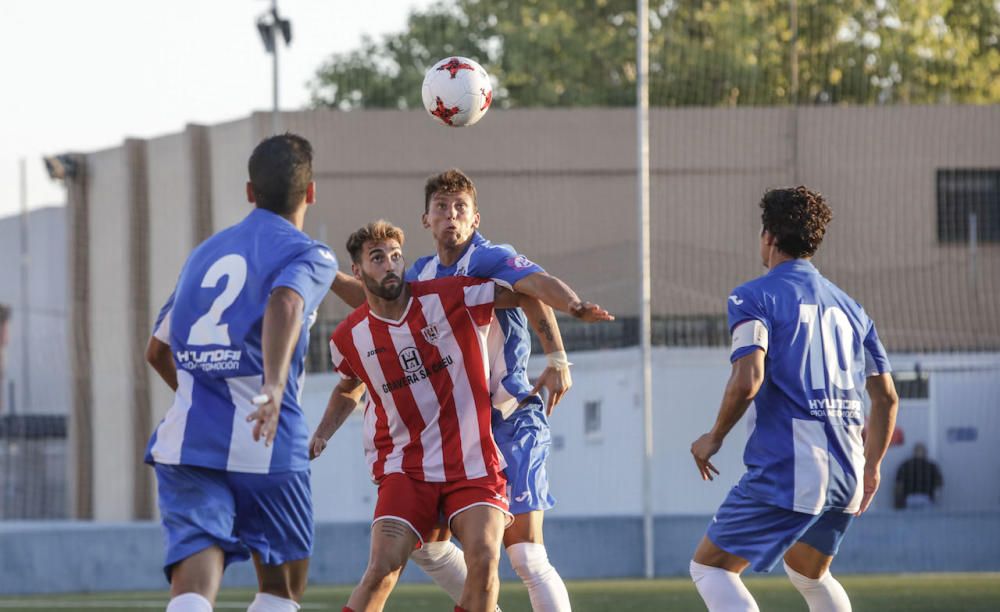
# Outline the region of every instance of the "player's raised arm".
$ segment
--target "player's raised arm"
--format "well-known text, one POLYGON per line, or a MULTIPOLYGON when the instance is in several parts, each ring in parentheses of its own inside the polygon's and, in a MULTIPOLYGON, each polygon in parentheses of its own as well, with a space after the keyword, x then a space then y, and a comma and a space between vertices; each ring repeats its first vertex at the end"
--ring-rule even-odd
POLYGON ((339 270, 338 271, 331 286, 331 291, 336 295, 351 308, 356 308, 365 303, 366 298, 361 281, 339 270))
POLYGON ((598 305, 580 300, 576 293, 565 283, 559 279, 544 272, 536 272, 517 281, 512 287, 516 292, 526 294, 539 300, 555 309, 565 312, 579 319, 590 322, 615 320, 613 316, 598 305))
POLYGON ((328 441, 357 406, 366 389, 365 385, 358 379, 342 378, 332 391, 324 414, 309 443, 310 459, 314 459, 320 456, 327 446, 328 441))
POLYGON ((247 417, 247 421, 256 421, 253 434, 255 440, 265 439, 265 444, 269 446, 276 435, 279 415, 293 351, 302 331, 302 319, 304 307, 304 299, 295 291, 286 287, 279 287, 271 292, 265 311, 262 329, 262 358, 264 369, 264 382, 259 396, 254 398, 258 408, 247 417))
POLYGON ((898 397, 891 375, 886 373, 867 377, 866 389, 871 399, 871 406, 865 443, 865 464, 863 488, 863 495, 857 515, 860 515, 866 511, 878 489, 880 482, 880 466, 887 450, 893 433, 898 407, 898 397))
POLYGON ((710 458, 719 451, 726 436, 732 428, 741 418, 759 390, 764 378, 765 351, 755 350, 733 362, 731 374, 726 386, 717 419, 712 429, 697 439, 691 446, 691 452, 703 480, 714 480, 713 474, 719 474, 719 470, 711 463, 710 458))
POLYGON ((557 320, 551 307, 530 296, 523 296, 520 301, 522 309, 529 324, 538 338, 548 361, 548 365, 539 376, 531 394, 535 395, 544 387, 547 391, 546 414, 551 415, 552 411, 572 385, 572 379, 569 366, 571 365, 566 354, 557 320))

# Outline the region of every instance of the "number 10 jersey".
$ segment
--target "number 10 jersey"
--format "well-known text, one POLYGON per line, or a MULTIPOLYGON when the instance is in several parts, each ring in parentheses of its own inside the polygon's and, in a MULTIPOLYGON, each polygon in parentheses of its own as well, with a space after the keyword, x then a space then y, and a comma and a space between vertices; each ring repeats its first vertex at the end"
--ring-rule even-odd
POLYGON ((807 260, 798 259, 778 264, 770 272, 736 288, 728 299, 728 318, 733 337, 731 362, 760 349, 766 351, 764 379, 748 415, 750 430, 743 458, 748 470, 739 485, 746 494, 760 502, 814 515, 830 509, 856 512, 862 495, 864 458, 861 434, 864 422, 865 377, 890 372, 889 362, 871 319, 857 302, 828 280, 807 260))
POLYGON ((157 319, 153 336, 170 345, 177 371, 178 387, 174 402, 148 443, 146 458, 147 463, 179 464, 250 473, 275 473, 308 469, 308 430, 300 405, 309 327, 315 319, 315 312, 330 287, 337 270, 336 259, 326 246, 313 240, 280 215, 257 208, 241 222, 210 237, 192 252, 182 269, 177 285, 157 319), (303 325, 292 355, 276 436, 271 446, 252 440, 252 425, 245 418, 257 408, 251 402, 263 384, 262 327, 265 310, 271 291, 284 286, 298 293, 304 301, 303 325))

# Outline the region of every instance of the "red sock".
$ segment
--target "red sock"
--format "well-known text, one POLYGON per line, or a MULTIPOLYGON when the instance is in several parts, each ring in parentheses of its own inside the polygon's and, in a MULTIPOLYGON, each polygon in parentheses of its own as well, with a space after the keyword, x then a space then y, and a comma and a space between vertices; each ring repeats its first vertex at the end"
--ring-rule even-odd
POLYGON ((342 610, 342 612, 354 612, 350 607, 344 606, 342 610))
POLYGON ((454 612, 467 612, 465 609, 458 605, 456 605, 454 609, 454 612))

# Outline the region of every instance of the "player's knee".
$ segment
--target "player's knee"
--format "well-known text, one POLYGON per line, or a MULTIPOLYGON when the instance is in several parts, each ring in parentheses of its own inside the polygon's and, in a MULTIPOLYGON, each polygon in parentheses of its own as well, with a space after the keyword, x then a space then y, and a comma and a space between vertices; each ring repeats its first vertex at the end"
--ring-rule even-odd
POLYGON ((435 567, 447 561, 453 554, 462 554, 449 539, 448 541, 426 542, 422 546, 411 553, 410 558, 422 568, 435 567))
POLYGON ((850 612, 851 608, 849 597, 843 587, 832 575, 828 570, 816 578, 811 578, 801 574, 790 567, 786 562, 784 568, 791 582, 807 602, 810 612, 850 612))
POLYGON ((197 593, 189 592, 173 597, 167 604, 166 612, 212 612, 213 608, 212 604, 207 598, 197 593))
POLYGON ((822 582, 826 576, 830 575, 828 571, 824 570, 822 574, 814 578, 805 575, 795 570, 789 566, 787 562, 783 562, 784 569, 791 582, 799 589, 809 589, 818 587, 822 582))
POLYGON ((544 545, 533 543, 519 543, 507 547, 507 551, 512 567, 517 575, 526 583, 543 579, 555 570, 549 561, 544 545))
POLYGON ((390 559, 380 559, 373 559, 368 566, 362 581, 372 591, 380 590, 393 587, 402 569, 403 564, 390 559))
POLYGON ((493 550, 492 547, 485 545, 471 546, 464 550, 465 561, 470 579, 485 580, 491 576, 495 577, 498 570, 498 551, 493 550))
POLYGON ((268 593, 256 593, 255 599, 247 609, 247 612, 296 612, 301 608, 294 600, 268 593))

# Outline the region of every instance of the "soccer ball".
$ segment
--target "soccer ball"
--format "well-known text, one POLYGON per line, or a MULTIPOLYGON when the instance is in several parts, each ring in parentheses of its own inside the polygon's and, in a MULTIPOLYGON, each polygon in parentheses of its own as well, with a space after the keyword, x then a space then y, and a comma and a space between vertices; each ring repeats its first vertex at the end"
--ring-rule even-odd
POLYGON ((471 126, 480 120, 490 107, 492 100, 492 85, 488 73, 476 62, 465 57, 453 56, 439 61, 427 71, 422 87, 422 98, 425 109, 436 120, 448 126, 457 127, 471 126))

